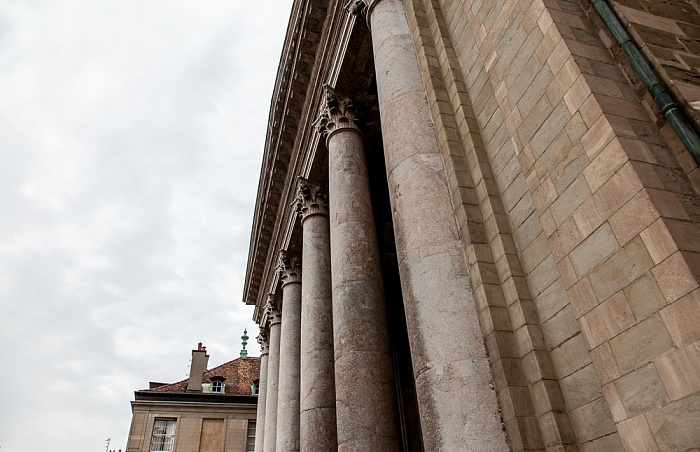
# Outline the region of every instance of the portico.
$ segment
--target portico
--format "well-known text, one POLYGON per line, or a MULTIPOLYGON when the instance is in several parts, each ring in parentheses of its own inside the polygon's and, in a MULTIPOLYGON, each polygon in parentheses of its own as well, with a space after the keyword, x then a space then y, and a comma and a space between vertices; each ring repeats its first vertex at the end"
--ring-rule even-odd
MULTIPOLYGON (((688 320, 700 316, 698 165, 643 87, 597 11, 609 4, 633 31, 624 45, 645 48, 645 59, 662 47, 644 47, 645 26, 659 25, 651 37, 675 33, 672 48, 662 54, 687 58, 695 29, 682 22, 700 16, 696 3, 677 0, 666 10, 649 1, 527 0, 295 0, 273 94, 253 225, 243 301, 252 306, 267 351, 264 396, 259 398, 258 451, 464 451, 687 450, 700 445, 700 387, 694 369, 700 368, 700 328, 688 320)), ((670 57, 649 64, 662 74, 665 63, 674 65, 663 84, 683 73, 673 93, 700 130, 694 100, 682 97, 698 88, 670 57)))
MULTIPOLYGON (((335 33, 326 28, 321 38, 307 42, 298 34, 297 62, 283 61, 298 78, 304 72, 324 83, 306 85, 303 110, 296 89, 293 96, 276 93, 287 109, 284 126, 268 135, 265 172, 262 179, 256 223, 246 300, 273 298, 282 301, 278 376, 273 375, 271 343, 268 366, 265 429, 275 428, 274 434, 264 432, 264 450, 269 450, 268 440, 276 442, 276 450, 349 450, 376 451, 437 449, 456 450, 473 440, 480 450, 507 450, 485 349, 461 251, 450 203, 449 190, 412 39, 401 1, 383 0, 368 4, 332 5, 333 14, 307 1, 306 19, 312 30, 324 13, 334 18, 335 33), (323 66, 310 73, 302 63, 314 46, 323 46, 323 66), (272 428, 270 394, 277 386, 276 423, 272 428), (290 274, 291 254, 301 257, 297 270, 290 274), (280 251, 285 256, 276 263, 269 258, 280 251), (264 215, 275 215, 274 227, 264 215), (291 112, 299 108, 293 123, 291 112)), ((262 318, 263 306, 257 303, 256 318, 262 318)), ((294 81, 277 89, 294 89, 294 81)), ((311 29, 297 30, 309 37, 311 29)))

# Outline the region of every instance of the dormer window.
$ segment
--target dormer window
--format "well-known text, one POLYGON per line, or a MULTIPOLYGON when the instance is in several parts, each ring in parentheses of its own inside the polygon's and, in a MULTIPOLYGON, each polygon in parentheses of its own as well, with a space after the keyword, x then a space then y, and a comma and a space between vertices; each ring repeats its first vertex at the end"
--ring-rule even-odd
POLYGON ((213 393, 224 393, 225 391, 225 377, 219 376, 215 376, 210 378, 211 383, 210 384, 210 392, 213 393))
POLYGON ((251 391, 252 395, 258 395, 259 389, 259 380, 254 380, 251 385, 251 391))

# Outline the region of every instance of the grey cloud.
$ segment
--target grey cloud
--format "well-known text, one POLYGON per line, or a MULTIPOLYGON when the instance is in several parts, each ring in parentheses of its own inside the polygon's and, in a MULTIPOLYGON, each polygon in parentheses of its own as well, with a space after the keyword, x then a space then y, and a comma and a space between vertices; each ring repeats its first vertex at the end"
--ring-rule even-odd
MULTIPOLYGON (((250 320, 252 309, 240 303, 252 213, 271 90, 292 1, 234 2, 219 0, 196 6, 183 0, 130 2, 79 0, 10 0, 0 3, 0 58, 6 63, 0 73, 0 140, 4 164, 0 167, 0 303, 0 342, 0 359, 9 371, 0 376, 0 447, 19 452, 43 449, 81 452, 103 447, 105 437, 113 437, 112 448, 124 448, 129 426, 132 391, 146 386, 149 380, 175 381, 185 377, 190 350, 200 340, 207 344, 213 366, 237 356, 244 327, 252 338, 258 333, 250 320)), ((253 338, 248 347, 253 355, 259 352, 253 338)))

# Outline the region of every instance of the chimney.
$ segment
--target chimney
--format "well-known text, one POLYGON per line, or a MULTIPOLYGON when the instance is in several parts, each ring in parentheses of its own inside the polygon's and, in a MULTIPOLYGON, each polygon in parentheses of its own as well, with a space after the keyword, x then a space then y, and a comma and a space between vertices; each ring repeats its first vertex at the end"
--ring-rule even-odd
POLYGON ((202 392, 202 380, 204 372, 207 370, 208 360, 209 357, 206 353, 206 347, 200 342, 197 350, 192 350, 192 358, 190 374, 187 387, 187 392, 202 392))

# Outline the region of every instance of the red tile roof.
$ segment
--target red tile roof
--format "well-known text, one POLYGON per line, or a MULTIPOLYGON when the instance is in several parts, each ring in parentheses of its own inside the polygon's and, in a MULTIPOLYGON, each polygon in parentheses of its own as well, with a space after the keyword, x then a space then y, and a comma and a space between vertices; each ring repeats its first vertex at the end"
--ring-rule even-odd
MULTIPOLYGON (((246 358, 238 358, 209 370, 204 373, 202 381, 207 382, 213 377, 220 376, 225 378, 225 386, 224 390, 225 394, 234 395, 251 395, 252 391, 251 386, 252 382, 259 378, 260 368, 260 357, 250 357, 246 358)), ((188 378, 179 382, 165 385, 149 390, 155 392, 180 393, 186 392, 188 378)))

